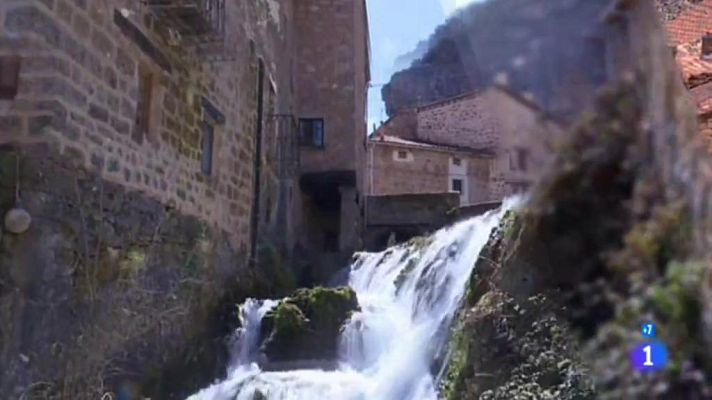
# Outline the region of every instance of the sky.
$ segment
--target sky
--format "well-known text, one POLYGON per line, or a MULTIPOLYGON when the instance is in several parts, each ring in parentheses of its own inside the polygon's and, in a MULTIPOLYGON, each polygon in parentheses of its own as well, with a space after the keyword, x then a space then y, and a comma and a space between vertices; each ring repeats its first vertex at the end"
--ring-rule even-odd
POLYGON ((373 125, 385 121, 387 117, 380 93, 382 85, 388 82, 391 76, 395 72, 394 63, 398 57, 415 49, 417 44, 422 40, 427 39, 437 26, 444 22, 446 18, 456 10, 476 0, 367 0, 369 12, 369 22, 371 37, 371 54, 372 86, 369 92, 369 106, 368 110, 369 132, 373 129, 373 125))

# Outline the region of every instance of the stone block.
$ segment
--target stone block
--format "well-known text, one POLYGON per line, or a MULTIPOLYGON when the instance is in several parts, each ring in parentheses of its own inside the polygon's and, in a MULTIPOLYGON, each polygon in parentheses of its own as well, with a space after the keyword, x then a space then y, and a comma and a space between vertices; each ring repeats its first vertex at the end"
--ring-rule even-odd
POLYGON ((116 53, 115 64, 118 71, 126 76, 133 77, 135 73, 136 67, 136 63, 129 53, 124 50, 125 49, 118 47, 116 53))
POLYGON ((25 33, 29 32, 41 35, 46 40, 49 45, 59 45, 60 31, 55 21, 42 11, 35 5, 28 5, 11 9, 7 12, 5 20, 5 27, 11 32, 25 33))
POLYGON ((108 123, 109 121, 109 113, 107 109, 96 104, 97 103, 91 103, 89 110, 89 116, 94 119, 101 122, 108 123))

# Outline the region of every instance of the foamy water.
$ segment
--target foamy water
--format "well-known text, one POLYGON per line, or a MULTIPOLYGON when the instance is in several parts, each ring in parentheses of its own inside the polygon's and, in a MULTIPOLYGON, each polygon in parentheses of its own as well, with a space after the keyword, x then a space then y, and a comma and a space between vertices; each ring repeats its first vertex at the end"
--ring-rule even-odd
POLYGON ((361 309, 344 326, 341 333, 339 367, 335 370, 297 370, 281 372, 262 371, 258 366, 260 321, 265 314, 279 302, 272 300, 249 300, 241 306, 242 327, 237 333, 227 378, 191 396, 188 400, 313 400, 318 399, 343 400, 437 400, 435 376, 440 366, 435 361, 446 344, 450 324, 465 292, 468 280, 480 252, 506 209, 514 204, 509 200, 502 210, 464 221, 438 231, 424 241, 396 246, 379 253, 358 253, 351 267, 349 284, 357 294, 361 309))

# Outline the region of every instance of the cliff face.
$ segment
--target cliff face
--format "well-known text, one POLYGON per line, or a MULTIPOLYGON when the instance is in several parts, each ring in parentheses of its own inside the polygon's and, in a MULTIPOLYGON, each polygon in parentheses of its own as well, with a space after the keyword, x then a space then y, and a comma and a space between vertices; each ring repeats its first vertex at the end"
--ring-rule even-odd
POLYGON ((401 108, 424 104, 488 86, 502 72, 507 74, 509 84, 518 91, 532 93, 541 105, 551 112, 566 113, 586 105, 591 100, 583 95, 589 85, 601 84, 605 70, 605 55, 596 26, 602 10, 610 2, 602 0, 537 0, 524 3, 514 0, 500 0, 472 5, 458 13, 437 29, 431 37, 425 54, 408 68, 395 74, 382 91, 388 114, 392 115, 401 108))

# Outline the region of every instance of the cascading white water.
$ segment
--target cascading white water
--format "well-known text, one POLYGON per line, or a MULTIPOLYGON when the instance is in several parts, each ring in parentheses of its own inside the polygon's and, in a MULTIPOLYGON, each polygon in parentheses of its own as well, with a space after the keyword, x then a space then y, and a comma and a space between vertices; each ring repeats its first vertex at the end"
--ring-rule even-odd
POLYGON ((506 209, 514 204, 509 200, 501 210, 468 220, 438 231, 426 239, 393 247, 381 253, 360 253, 351 267, 349 284, 357 294, 361 311, 354 314, 342 330, 339 368, 333 371, 301 370, 270 372, 261 371, 257 363, 260 322, 265 313, 278 303, 272 300, 261 301, 249 300, 241 307, 242 328, 237 332, 232 361, 226 379, 191 396, 188 400, 313 400, 318 399, 343 400, 437 400, 436 383, 433 375, 434 361, 446 343, 448 329, 465 291, 468 280, 480 252, 506 209))

